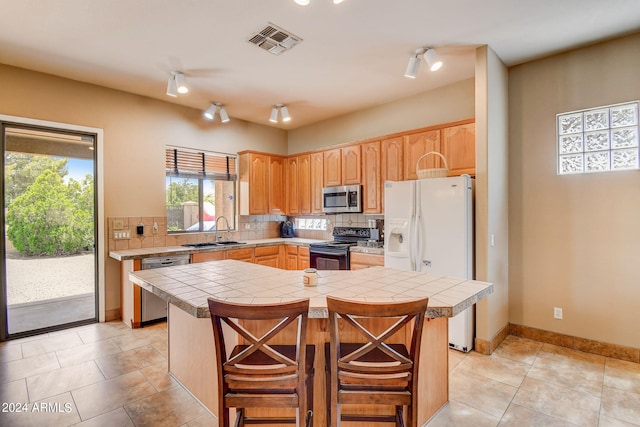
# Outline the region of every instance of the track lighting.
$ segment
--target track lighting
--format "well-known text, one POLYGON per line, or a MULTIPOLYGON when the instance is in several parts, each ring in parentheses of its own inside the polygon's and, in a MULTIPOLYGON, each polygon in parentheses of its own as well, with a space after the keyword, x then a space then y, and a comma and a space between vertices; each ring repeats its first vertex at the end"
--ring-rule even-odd
POLYGON ((291 120, 290 113, 289 115, 288 109, 285 105, 281 104, 276 104, 272 109, 269 121, 273 123, 277 123, 278 121, 278 111, 280 111, 282 118, 282 122, 287 122, 291 120))
POLYGON ((226 123, 230 121, 230 119, 227 113, 226 109, 223 104, 219 103, 212 103, 203 113, 204 118, 211 121, 215 119, 216 112, 218 111, 222 123, 226 123))
POLYGON ((434 49, 428 48, 424 54, 425 61, 426 61, 431 71, 436 71, 442 67, 443 63, 439 56, 434 49))
POLYGON ((442 61, 434 49, 430 48, 420 48, 416 50, 414 55, 410 57, 404 76, 410 78, 415 78, 420 65, 421 56, 423 57, 428 66, 431 71, 436 71, 442 67, 443 63, 442 61))
POLYGON ((176 97, 180 94, 186 94, 189 90, 186 84, 185 78, 183 73, 175 71, 171 73, 168 81, 166 94, 169 96, 176 97))
MULTIPOLYGON (((293 0, 298 4, 304 6, 308 5, 310 2, 310 0, 293 0)), ((343 2, 345 0, 333 0, 334 5, 335 4, 339 4, 343 2)))

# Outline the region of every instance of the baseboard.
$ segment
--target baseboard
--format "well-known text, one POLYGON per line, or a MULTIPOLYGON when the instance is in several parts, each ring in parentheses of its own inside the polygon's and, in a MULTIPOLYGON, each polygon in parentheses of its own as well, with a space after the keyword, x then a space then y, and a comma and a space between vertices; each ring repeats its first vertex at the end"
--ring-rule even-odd
POLYGON ((105 310, 105 321, 109 321, 118 320, 121 318, 120 309, 119 308, 115 309, 105 310))
POLYGON ((490 355, 510 333, 510 326, 511 325, 507 324, 489 341, 476 338, 474 342, 474 350, 479 353, 487 355, 490 355))
POLYGON ((509 334, 517 336, 572 349, 599 355, 631 362, 640 363, 640 348, 636 348, 613 344, 562 334, 516 324, 509 324, 509 334))

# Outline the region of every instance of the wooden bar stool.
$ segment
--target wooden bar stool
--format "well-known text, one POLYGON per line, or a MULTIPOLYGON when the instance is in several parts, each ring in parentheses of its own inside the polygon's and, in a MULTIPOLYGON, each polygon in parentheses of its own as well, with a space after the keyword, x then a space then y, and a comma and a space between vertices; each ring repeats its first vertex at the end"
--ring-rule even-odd
POLYGON ((329 318, 330 342, 325 345, 325 355, 328 372, 327 379, 327 417, 332 427, 338 427, 342 421, 381 422, 395 422, 396 426, 405 426, 404 407, 406 407, 406 425, 415 427, 417 423, 417 401, 418 373, 422 332, 429 298, 397 303, 365 303, 345 300, 328 296, 327 303, 329 318), (341 405, 395 405, 395 415, 342 414, 341 405))
POLYGON ((315 346, 306 344, 306 329, 309 306, 309 299, 285 303, 261 305, 228 303, 208 297, 208 302, 214 332, 218 377, 218 406, 219 426, 230 426, 229 408, 236 408, 236 427, 248 424, 282 424, 311 425, 313 412, 313 369, 315 346), (296 408, 296 414, 293 418, 247 416, 246 408, 296 408), (238 334, 229 333, 229 327, 238 334))

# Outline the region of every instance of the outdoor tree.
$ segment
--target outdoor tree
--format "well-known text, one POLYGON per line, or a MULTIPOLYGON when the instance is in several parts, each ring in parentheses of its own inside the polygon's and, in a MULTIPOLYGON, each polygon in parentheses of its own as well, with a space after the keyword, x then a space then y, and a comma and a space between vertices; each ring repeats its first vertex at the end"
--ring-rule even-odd
POLYGON ((69 185, 65 185, 60 174, 53 170, 45 170, 21 195, 17 196, 7 208, 7 236, 17 250, 28 255, 60 255, 76 253, 93 245, 93 211, 78 208, 77 204, 82 206, 82 200, 94 197, 88 193, 93 191, 92 179, 86 178, 81 184, 72 179, 69 185))
POLYGON ((166 193, 167 195, 167 206, 178 206, 182 203, 189 201, 197 202, 199 199, 198 193, 199 193, 197 181, 196 181, 185 178, 180 180, 171 180, 166 193))
POLYGON ((50 170, 55 172, 62 177, 67 175, 67 165, 68 159, 57 159, 50 156, 41 156, 30 154, 11 152, 7 152, 5 156, 5 205, 9 206, 16 198, 24 193, 30 185, 34 183, 39 176, 46 170, 50 170))

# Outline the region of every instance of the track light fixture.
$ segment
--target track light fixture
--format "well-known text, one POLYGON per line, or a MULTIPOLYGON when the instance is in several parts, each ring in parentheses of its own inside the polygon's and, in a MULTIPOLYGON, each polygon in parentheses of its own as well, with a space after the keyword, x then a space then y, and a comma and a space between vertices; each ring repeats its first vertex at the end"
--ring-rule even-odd
MULTIPOLYGON (((298 4, 304 6, 308 5, 310 2, 310 0, 293 0, 298 4)), ((334 5, 335 4, 339 4, 343 2, 345 0, 333 0, 334 5)))
POLYGON ((287 122, 291 120, 290 113, 289 115, 288 108, 283 104, 276 104, 272 109, 269 121, 273 123, 277 123, 278 121, 278 112, 280 111, 281 116, 283 122, 287 122))
POLYGON ((216 112, 218 112, 222 123, 226 123, 230 121, 230 118, 227 113, 226 109, 223 104, 219 103, 212 103, 203 113, 204 119, 212 121, 215 119, 216 112))
POLYGON ((431 71, 436 71, 442 67, 443 63, 439 56, 434 49, 428 48, 424 54, 425 61, 426 61, 431 71))
POLYGON ((169 96, 176 97, 180 94, 187 94, 189 90, 186 84, 184 73, 176 71, 172 71, 168 81, 166 94, 169 96))
POLYGON ((431 71, 435 71, 441 68, 443 63, 435 50, 431 48, 420 48, 416 50, 414 55, 410 57, 405 73, 405 77, 412 78, 416 78, 417 72, 420 65, 421 57, 423 57, 428 66, 431 71))

